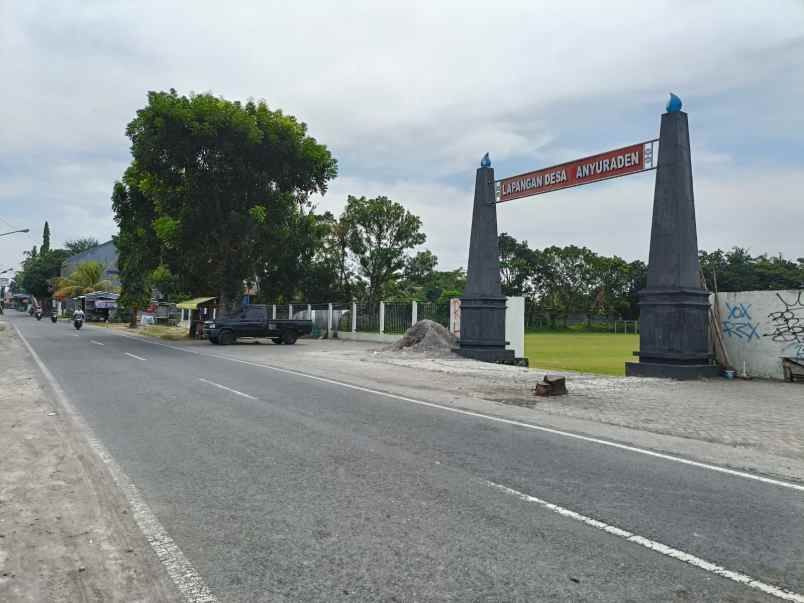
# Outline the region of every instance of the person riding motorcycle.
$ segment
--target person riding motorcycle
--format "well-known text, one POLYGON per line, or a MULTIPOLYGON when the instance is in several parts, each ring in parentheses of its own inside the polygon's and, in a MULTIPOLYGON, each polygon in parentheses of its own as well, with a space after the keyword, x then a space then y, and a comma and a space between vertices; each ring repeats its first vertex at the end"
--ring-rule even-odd
POLYGON ((73 314, 73 323, 76 329, 80 329, 85 319, 85 315, 82 309, 77 309, 73 314))

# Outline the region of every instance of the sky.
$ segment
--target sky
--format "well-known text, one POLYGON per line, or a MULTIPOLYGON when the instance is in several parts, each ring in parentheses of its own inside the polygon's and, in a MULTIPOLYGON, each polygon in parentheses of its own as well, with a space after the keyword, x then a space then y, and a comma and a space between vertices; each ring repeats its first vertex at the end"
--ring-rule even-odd
MULTIPOLYGON (((152 89, 211 93, 232 100, 260 99, 307 122, 310 134, 329 147, 339 163, 339 175, 317 201, 319 209, 340 213, 348 195, 387 195, 421 217, 429 248, 438 256, 441 270, 466 266, 475 170, 483 154, 489 151, 497 179, 658 137, 660 117, 670 91, 679 95, 689 116, 699 244, 704 249, 746 247, 752 252, 804 257, 804 0, 777 0, 771 5, 742 1, 473 2, 421 1, 243 2, 47 2, 0 0, 0 190, 0 231, 28 227, 32 233, 0 237, 0 270, 18 266, 24 250, 40 243, 44 220, 50 223, 54 244, 88 235, 105 242, 116 232, 110 201, 112 187, 129 162, 129 142, 123 131, 152 89)), ((574 244, 628 259, 647 259, 655 172, 646 173, 514 201, 498 207, 498 229, 537 247, 574 244)))

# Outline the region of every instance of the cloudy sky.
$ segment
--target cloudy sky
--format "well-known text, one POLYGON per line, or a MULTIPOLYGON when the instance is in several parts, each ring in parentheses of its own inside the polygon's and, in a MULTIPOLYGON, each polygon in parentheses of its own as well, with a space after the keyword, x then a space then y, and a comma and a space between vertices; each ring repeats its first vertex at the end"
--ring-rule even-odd
MULTIPOLYGON (((339 160, 340 174, 318 206, 340 212, 347 195, 388 195, 422 217, 429 242, 443 269, 466 265, 475 168, 487 150, 499 178, 656 137, 668 90, 682 96, 691 130, 700 247, 710 249, 736 246, 797 258, 804 254, 804 1, 777 0, 770 4, 737 1, 523 2, 375 2, 146 2, 47 2, 0 0, 0 189, 0 232, 29 226, 33 233, 0 238, 0 270, 17 264, 23 250, 39 243, 44 220, 49 219, 55 242, 87 235, 106 241, 115 231, 109 199, 113 183, 129 162, 124 128, 151 90, 212 93, 231 99, 258 98, 299 117, 339 160)), ((516 201, 498 207, 499 228, 535 246, 575 244, 631 259, 647 257, 654 174, 647 173, 516 201)))

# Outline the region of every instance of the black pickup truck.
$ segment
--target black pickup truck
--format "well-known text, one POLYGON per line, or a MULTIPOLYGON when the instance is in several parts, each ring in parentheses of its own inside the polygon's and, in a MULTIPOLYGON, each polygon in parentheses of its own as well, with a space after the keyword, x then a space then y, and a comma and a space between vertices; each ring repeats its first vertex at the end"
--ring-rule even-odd
POLYGON ((260 338, 270 338, 274 343, 292 345, 301 336, 312 333, 313 324, 311 320, 298 320, 272 319, 267 305, 245 305, 236 313, 204 323, 204 335, 214 344, 228 345, 234 343, 239 337, 260 338))

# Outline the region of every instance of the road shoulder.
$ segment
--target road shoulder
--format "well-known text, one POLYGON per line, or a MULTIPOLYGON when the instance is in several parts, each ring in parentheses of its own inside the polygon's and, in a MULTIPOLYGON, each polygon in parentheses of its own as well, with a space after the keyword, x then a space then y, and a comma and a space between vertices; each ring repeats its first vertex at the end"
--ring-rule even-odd
POLYGON ((4 328, 0 333, 0 435, 4 451, 0 481, 0 601, 180 601, 178 593, 133 518, 127 502, 106 469, 87 443, 87 434, 58 402, 14 330, 6 323, 0 323, 4 328))

